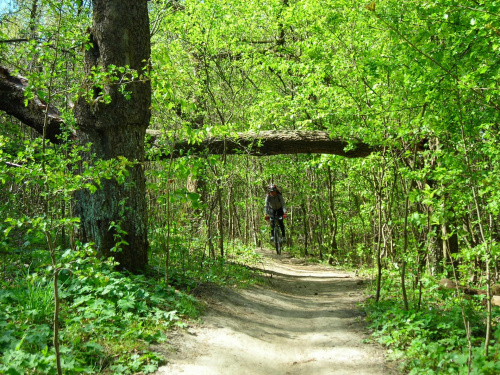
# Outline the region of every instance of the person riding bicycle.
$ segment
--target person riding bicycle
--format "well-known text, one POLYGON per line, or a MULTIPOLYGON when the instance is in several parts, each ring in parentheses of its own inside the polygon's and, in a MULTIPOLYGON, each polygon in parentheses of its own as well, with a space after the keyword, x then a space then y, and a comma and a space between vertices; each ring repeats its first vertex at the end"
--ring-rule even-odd
POLYGON ((281 229, 282 236, 282 240, 285 241, 285 229, 283 221, 287 214, 285 202, 281 193, 278 189, 276 185, 272 184, 268 186, 268 193, 265 200, 265 220, 269 221, 271 217, 271 241, 274 241, 273 232, 276 224, 274 218, 275 213, 279 216, 278 222, 281 229))

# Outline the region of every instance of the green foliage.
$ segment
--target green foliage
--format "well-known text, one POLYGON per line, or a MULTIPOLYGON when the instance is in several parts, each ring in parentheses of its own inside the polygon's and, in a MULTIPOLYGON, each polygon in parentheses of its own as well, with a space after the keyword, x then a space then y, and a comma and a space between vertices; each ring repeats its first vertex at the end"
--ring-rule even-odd
MULTIPOLYGON (((365 306, 368 316, 369 327, 374 331, 372 335, 377 341, 388 347, 390 355, 390 359, 398 361, 404 371, 410 374, 496 374, 500 369, 498 354, 500 350, 500 328, 498 324, 500 316, 500 311, 496 310, 494 319, 497 323, 494 332, 495 339, 491 343, 490 354, 486 358, 484 351, 485 314, 481 307, 480 299, 465 299, 464 296, 454 297, 454 291, 441 291, 433 281, 429 280, 423 291, 423 298, 420 310, 415 303, 408 311, 404 311, 397 289, 384 288, 383 293, 386 297, 378 303, 373 300, 367 300, 365 306), (464 316, 471 330, 470 338, 471 350, 470 373, 468 370, 469 346, 466 329, 464 325, 464 316)), ((392 278, 396 275, 385 275, 392 278)))
MULTIPOLYGON (((165 331, 171 326, 184 324, 182 319, 195 318, 199 313, 197 301, 192 297, 165 285, 162 281, 142 276, 127 275, 114 271, 112 261, 100 261, 90 246, 79 246, 76 251, 68 250, 60 255, 61 269, 59 289, 62 300, 61 339, 64 373, 70 374, 91 373, 116 373, 129 374, 139 372, 149 373, 154 371, 164 359, 150 350, 150 345, 165 341, 165 331)), ((51 287, 51 267, 41 267, 2 284, 0 291, 0 324, 1 328, 0 345, 1 354, 0 373, 22 374, 32 367, 39 374, 50 374, 55 372, 54 352, 51 343, 52 338, 51 321, 53 310, 53 295, 51 287)))
MULTIPOLYGON (((261 257, 256 253, 252 247, 246 246, 236 241, 226 244, 226 248, 228 252, 227 257, 209 257, 202 252, 194 251, 174 245, 172 249, 171 260, 169 271, 169 284, 179 289, 194 293, 199 286, 214 285, 247 286, 256 282, 259 271, 252 269, 252 267, 261 261, 261 257)), ((164 274, 163 265, 159 265, 157 269, 161 269, 164 274)))
POLYGON ((9 294, 12 301, 12 303, 18 304, 23 310, 23 315, 28 316, 33 323, 39 324, 44 323, 49 324, 54 308, 54 296, 52 284, 46 280, 39 278, 37 274, 30 274, 28 269, 25 275, 21 274, 16 277, 17 280, 23 281, 23 282, 16 284, 10 293, 6 293, 4 294, 2 298, 7 298, 9 294))
MULTIPOLYGON (((26 101, 36 96, 58 107, 69 130, 75 126, 70 102, 78 95, 101 106, 110 102, 104 86, 114 85, 128 98, 127 84, 151 78, 153 93, 151 128, 163 131, 155 150, 148 151, 151 162, 146 163, 150 258, 157 279, 167 276, 170 287, 144 277, 122 275, 92 259, 91 247, 74 242, 79 222, 71 216, 72 199, 79 188, 95 192, 110 178, 124 184, 134 164, 124 158, 97 162, 81 158, 90 148, 44 144, 0 113, 0 221, 3 282, 0 311, 2 362, 12 374, 31 367, 50 374, 55 357, 50 342, 53 293, 46 249, 47 235, 54 239, 61 282, 63 365, 66 372, 149 372, 159 360, 140 345, 161 340, 162 330, 198 313, 198 304, 188 293, 205 284, 242 284, 256 275, 246 265, 259 261, 252 247, 266 246, 269 230, 261 215, 266 183, 275 182, 281 187, 291 213, 286 221, 289 253, 341 267, 369 268, 378 261, 401 272, 404 263, 408 278, 424 282, 424 301, 417 311, 418 282, 407 286, 412 308, 407 312, 386 300, 369 306, 381 341, 392 347, 396 357, 408 355, 407 367, 418 373, 463 372, 469 356, 462 313, 472 325, 472 372, 496 372, 494 351, 485 359, 479 346, 485 333, 484 316, 475 302, 438 292, 431 281, 421 279, 426 269, 459 275, 463 283, 489 284, 500 255, 497 224, 500 211, 499 91, 499 1, 415 1, 279 0, 265 1, 207 0, 200 2, 149 1, 152 36, 151 74, 115 66, 92 70, 88 77, 82 75, 83 52, 89 48, 90 2, 39 0, 36 15, 26 5, 0 17, 0 39, 27 38, 29 43, 0 44, 0 61, 28 78, 26 101), (345 139, 348 150, 361 141, 378 146, 380 152, 358 161, 327 155, 281 155, 257 159, 241 156, 185 155, 181 158, 159 161, 182 138, 193 144, 208 136, 230 137, 235 131, 321 130, 345 139), (443 256, 445 243, 456 238, 454 253, 443 256), (79 257, 64 252, 67 247, 84 252, 79 257)), ((383 273, 383 297, 396 299, 397 275, 383 273)), ((115 252, 127 241, 118 216, 109 227, 115 234, 115 252)), ((117 216, 124 214, 126 201, 117 207, 117 216)), ((498 352, 498 326, 492 346, 498 352)))

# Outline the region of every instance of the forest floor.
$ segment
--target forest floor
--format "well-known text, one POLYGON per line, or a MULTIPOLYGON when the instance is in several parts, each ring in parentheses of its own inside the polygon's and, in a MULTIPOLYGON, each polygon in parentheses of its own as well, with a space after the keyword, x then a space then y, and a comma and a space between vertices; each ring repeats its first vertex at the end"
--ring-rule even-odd
POLYGON ((275 375, 382 374, 386 375, 397 374, 394 364, 386 363, 383 349, 375 344, 366 343, 367 335, 364 320, 364 314, 356 305, 365 297, 363 280, 350 273, 296 259, 284 254, 278 256, 270 250, 260 249, 264 260, 259 267, 267 276, 267 283, 243 289, 217 288, 204 289, 201 298, 207 306, 202 323, 169 333, 167 354, 169 363, 159 368, 156 374, 211 375, 275 375))

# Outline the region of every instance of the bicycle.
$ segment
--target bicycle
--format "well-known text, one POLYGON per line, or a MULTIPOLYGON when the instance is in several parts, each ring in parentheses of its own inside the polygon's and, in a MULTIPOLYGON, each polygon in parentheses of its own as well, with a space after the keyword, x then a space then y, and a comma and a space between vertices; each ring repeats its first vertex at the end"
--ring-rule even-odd
MULTIPOLYGON (((276 251, 278 255, 281 255, 281 251, 283 246, 283 238, 280 226, 278 222, 274 222, 273 235, 276 251)), ((283 220, 284 217, 276 213, 278 212, 274 212, 273 214, 273 218, 270 218, 270 223, 272 226, 272 221, 275 220, 283 220)))

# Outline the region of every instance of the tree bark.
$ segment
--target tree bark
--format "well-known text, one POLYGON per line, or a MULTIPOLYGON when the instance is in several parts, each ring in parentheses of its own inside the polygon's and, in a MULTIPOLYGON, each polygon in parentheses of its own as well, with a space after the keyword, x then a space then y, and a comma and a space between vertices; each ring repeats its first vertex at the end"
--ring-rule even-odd
MULTIPOLYGON (((25 91, 28 85, 27 79, 21 76, 15 76, 6 68, 0 66, 0 109, 10 115, 18 119, 25 124, 35 130, 40 134, 43 134, 45 111, 47 108, 47 104, 36 96, 32 99, 28 100, 25 96, 25 91)), ((49 106, 46 127, 46 138, 53 143, 57 144, 61 142, 61 137, 64 127, 64 123, 58 110, 54 106, 49 106)))
MULTIPOLYGON (((187 139, 175 142, 174 158, 191 152, 196 154, 206 152, 219 155, 244 154, 255 156, 265 156, 287 154, 306 154, 310 153, 323 154, 333 154, 351 158, 366 157, 378 149, 368 144, 354 141, 351 149, 345 150, 349 145, 348 141, 338 138, 332 138, 328 132, 322 131, 262 131, 258 133, 252 132, 236 133, 230 137, 208 137, 197 144, 190 144, 187 139)), ((171 149, 168 145, 162 144, 160 132, 148 131, 150 138, 148 143, 167 150, 171 149)))
MULTIPOLYGON (((127 100, 120 92, 117 85, 105 84, 102 90, 92 87, 92 82, 86 82, 87 88, 94 91, 93 101, 81 96, 76 104, 74 111, 78 126, 77 139, 85 143, 92 142, 91 153, 96 155, 97 159, 108 160, 123 157, 135 163, 129 170, 129 176, 123 185, 114 180, 104 180, 102 188, 93 194, 86 190, 81 190, 77 195, 77 208, 81 221, 82 238, 86 241, 93 241, 103 256, 112 256, 120 263, 120 267, 135 272, 142 270, 147 264, 147 216, 145 176, 143 167, 145 133, 150 121, 151 85, 149 79, 127 83, 126 90, 131 92, 131 99, 127 100), (119 229, 127 232, 120 239, 125 241, 118 252, 113 251, 117 238, 120 233, 119 229), (106 103, 97 99, 103 93, 109 94, 112 102, 106 103)), ((94 69, 106 71, 111 64, 120 67, 128 66, 141 73, 150 60, 150 39, 147 0, 93 0, 93 23, 90 37, 91 47, 85 54, 85 70, 88 75, 94 69)))
POLYGON ((330 226, 331 233, 330 254, 328 261, 329 265, 333 265, 333 261, 338 252, 337 234, 338 230, 338 220, 336 212, 335 202, 336 182, 336 176, 332 177, 331 168, 329 165, 327 169, 328 177, 327 184, 328 188, 329 206, 330 213, 332 220, 330 226))

